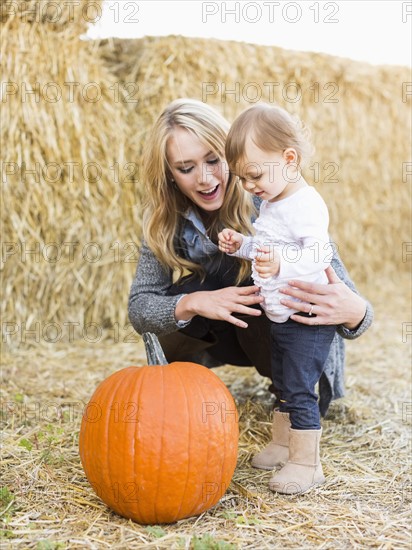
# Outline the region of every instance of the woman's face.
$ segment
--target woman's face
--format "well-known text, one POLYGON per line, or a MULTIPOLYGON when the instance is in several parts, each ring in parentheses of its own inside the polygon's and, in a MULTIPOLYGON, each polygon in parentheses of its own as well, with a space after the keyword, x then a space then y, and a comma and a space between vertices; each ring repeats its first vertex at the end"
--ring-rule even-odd
POLYGON ((167 143, 166 154, 173 178, 179 190, 195 204, 202 209, 209 212, 217 210, 222 206, 225 194, 229 173, 226 161, 220 159, 217 155, 201 142, 196 135, 181 127, 176 127, 172 132, 167 143))

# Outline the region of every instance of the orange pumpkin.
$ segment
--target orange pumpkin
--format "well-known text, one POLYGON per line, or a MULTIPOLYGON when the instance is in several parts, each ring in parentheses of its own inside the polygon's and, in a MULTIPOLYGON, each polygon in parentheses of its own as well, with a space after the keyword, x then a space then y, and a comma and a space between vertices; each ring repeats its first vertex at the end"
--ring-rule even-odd
POLYGON ((144 334, 149 366, 125 368, 111 375, 99 385, 84 411, 79 440, 80 456, 86 476, 99 497, 114 511, 141 524, 170 523, 186 517, 198 515, 217 503, 228 487, 236 466, 238 442, 238 418, 235 403, 227 387, 212 371, 198 364, 181 362, 167 363, 156 337, 144 334))

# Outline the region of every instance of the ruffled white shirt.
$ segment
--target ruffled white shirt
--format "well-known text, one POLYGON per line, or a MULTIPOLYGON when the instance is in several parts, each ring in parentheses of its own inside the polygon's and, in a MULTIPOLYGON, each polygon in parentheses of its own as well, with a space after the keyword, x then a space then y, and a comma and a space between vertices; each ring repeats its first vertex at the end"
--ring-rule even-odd
POLYGON ((262 201, 260 208, 259 216, 253 224, 256 233, 252 236, 243 236, 243 241, 239 250, 233 255, 252 260, 252 274, 255 284, 260 287, 264 301, 261 305, 269 319, 278 323, 285 322, 295 311, 279 303, 284 296, 278 290, 286 286, 291 279, 323 284, 328 282, 325 270, 330 264, 333 256, 333 245, 330 241, 328 232, 329 216, 327 207, 321 195, 312 187, 308 185, 289 196, 281 200, 274 202, 262 201), (260 254, 258 251, 261 245, 268 245, 278 252, 280 259, 280 269, 278 275, 265 279, 260 277, 255 268, 255 258, 260 254))

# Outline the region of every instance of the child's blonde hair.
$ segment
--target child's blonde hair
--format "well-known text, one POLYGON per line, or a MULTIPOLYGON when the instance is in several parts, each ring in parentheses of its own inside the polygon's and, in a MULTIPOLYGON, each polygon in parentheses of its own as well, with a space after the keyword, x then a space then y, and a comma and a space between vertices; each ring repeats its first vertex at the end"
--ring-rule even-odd
POLYGON ((232 124, 226 141, 225 154, 230 170, 236 173, 236 164, 244 158, 247 138, 250 137, 257 147, 266 152, 282 152, 289 147, 297 151, 297 164, 301 168, 305 165, 313 153, 313 147, 310 141, 310 133, 298 117, 290 114, 282 107, 261 103, 248 108, 239 115, 232 124))

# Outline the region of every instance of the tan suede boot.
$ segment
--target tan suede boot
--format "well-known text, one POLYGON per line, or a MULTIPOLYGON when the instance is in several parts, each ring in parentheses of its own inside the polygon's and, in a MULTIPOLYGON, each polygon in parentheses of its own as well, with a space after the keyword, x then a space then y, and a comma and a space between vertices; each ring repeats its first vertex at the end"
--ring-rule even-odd
POLYGON ((272 477, 269 483, 269 487, 272 491, 284 494, 298 494, 306 492, 311 488, 317 485, 323 484, 325 481, 319 455, 319 446, 322 429, 316 430, 296 430, 291 428, 289 440, 289 459, 284 467, 272 477))
POLYGON ((254 456, 251 463, 253 467, 266 470, 271 470, 277 466, 282 466, 287 462, 289 455, 289 432, 290 426, 289 413, 274 411, 273 413, 272 432, 272 441, 266 446, 264 450, 254 456))

